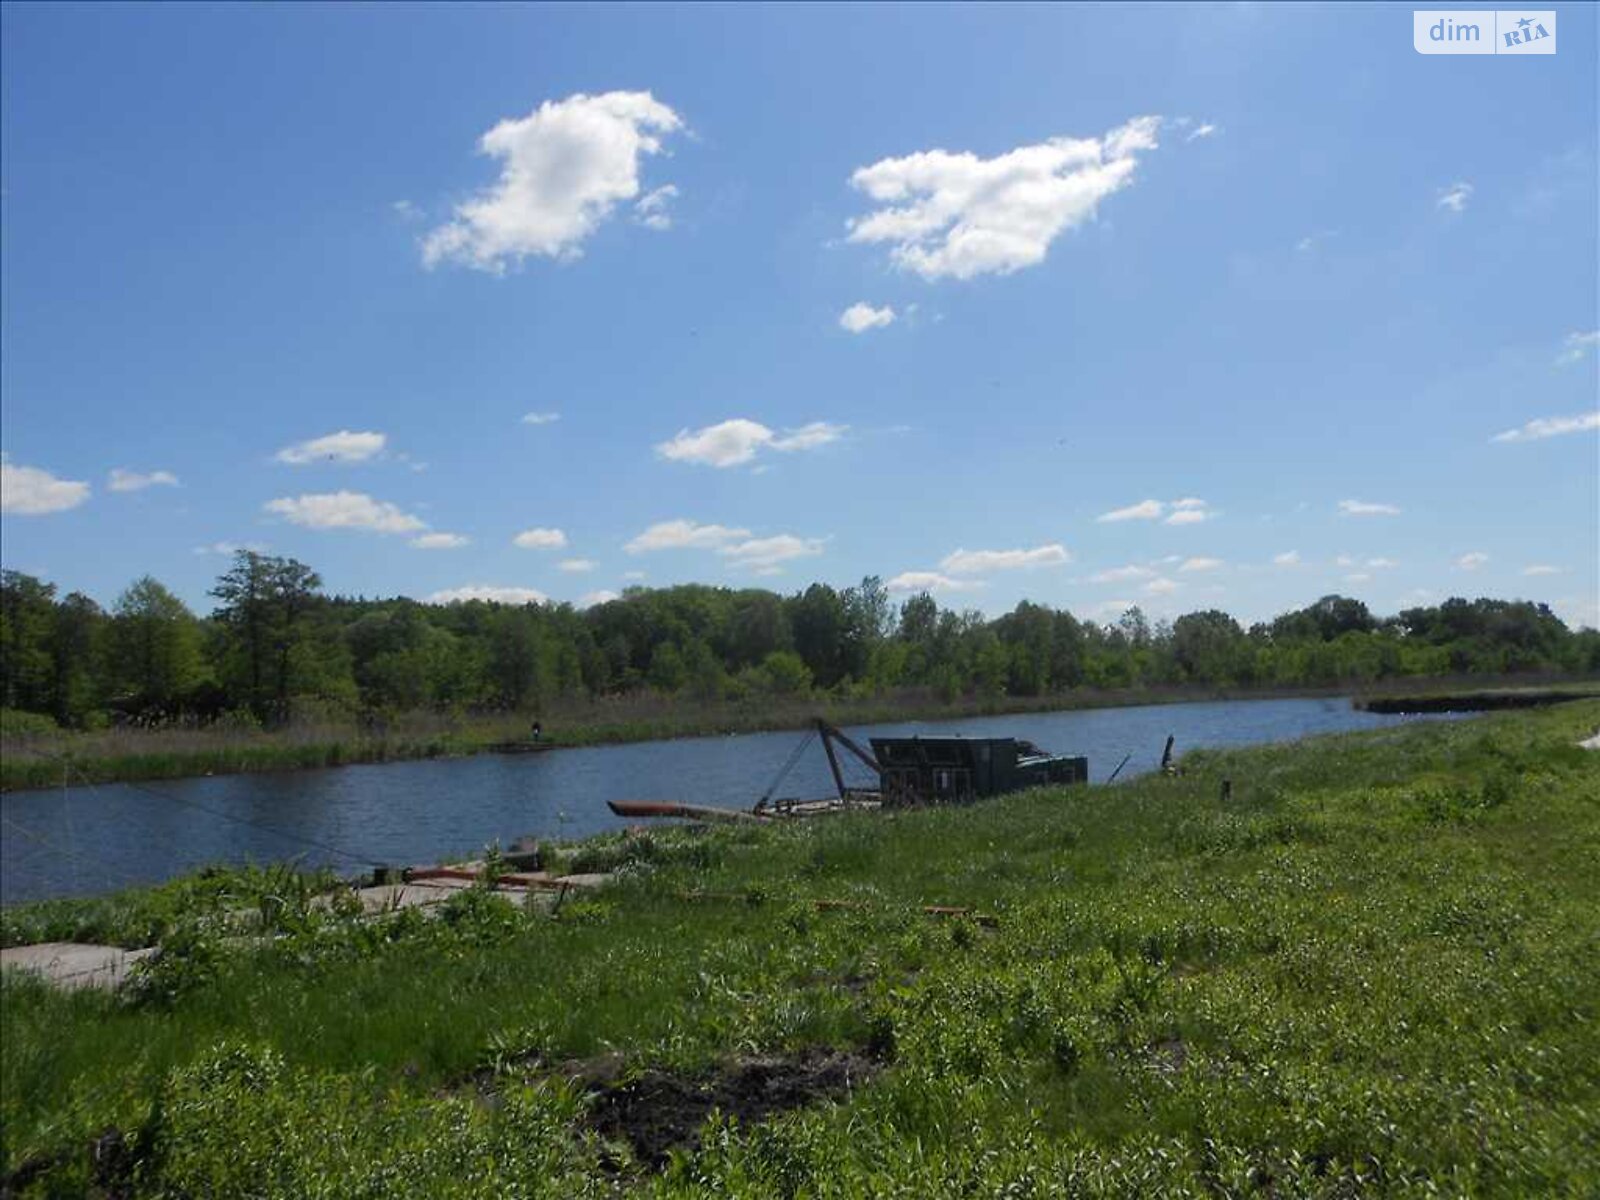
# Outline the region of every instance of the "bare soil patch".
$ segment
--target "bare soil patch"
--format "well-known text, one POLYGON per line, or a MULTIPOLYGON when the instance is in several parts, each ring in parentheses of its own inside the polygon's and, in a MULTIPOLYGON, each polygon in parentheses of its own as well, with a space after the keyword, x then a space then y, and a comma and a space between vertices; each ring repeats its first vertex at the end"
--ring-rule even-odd
POLYGON ((592 1095, 588 1124, 605 1137, 628 1142, 640 1161, 657 1170, 664 1166, 672 1149, 695 1149, 704 1120, 715 1109, 745 1125, 756 1124, 775 1115, 846 1096, 881 1071, 882 1063, 857 1052, 815 1048, 794 1055, 739 1057, 693 1077, 664 1071, 650 1071, 618 1083, 615 1062, 597 1063, 594 1073, 571 1076, 592 1095))

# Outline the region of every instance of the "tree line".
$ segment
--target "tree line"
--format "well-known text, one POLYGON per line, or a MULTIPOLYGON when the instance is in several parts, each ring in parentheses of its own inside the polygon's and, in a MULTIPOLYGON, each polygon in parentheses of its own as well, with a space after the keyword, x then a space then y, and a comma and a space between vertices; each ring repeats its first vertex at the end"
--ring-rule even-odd
POLYGON ((77 728, 121 721, 241 719, 273 725, 307 714, 353 717, 414 710, 535 712, 560 699, 640 692, 717 701, 814 695, 870 696, 916 687, 950 701, 962 696, 1043 696, 1087 689, 1196 685, 1248 687, 1326 686, 1412 676, 1600 671, 1600 632, 1570 629, 1545 606, 1523 601, 1455 598, 1380 619, 1359 600, 1334 595, 1248 629, 1217 609, 1152 622, 1136 606, 1106 625, 1025 600, 999 618, 942 607, 926 593, 896 605, 876 576, 841 590, 819 582, 793 594, 700 585, 629 589, 621 598, 580 610, 566 604, 427 603, 326 595, 316 571, 292 559, 241 551, 211 590, 215 610, 200 618, 151 576, 136 580, 107 611, 80 592, 58 597, 54 585, 16 571, 0 574, 0 705, 77 728))

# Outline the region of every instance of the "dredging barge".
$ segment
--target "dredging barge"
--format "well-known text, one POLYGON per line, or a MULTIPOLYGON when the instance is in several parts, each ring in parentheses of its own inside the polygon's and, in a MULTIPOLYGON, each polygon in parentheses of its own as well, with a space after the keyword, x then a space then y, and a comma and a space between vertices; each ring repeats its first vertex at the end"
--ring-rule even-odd
POLYGON ((1049 754, 1025 739, 1010 737, 922 736, 869 738, 870 750, 819 717, 813 730, 798 745, 765 792, 748 810, 671 802, 609 801, 612 812, 621 817, 672 817, 704 820, 757 821, 780 817, 801 817, 858 808, 901 808, 941 804, 962 804, 1035 786, 1085 784, 1089 781, 1087 756, 1049 754), (820 799, 780 798, 775 795, 815 737, 821 741, 838 795, 820 799), (841 751, 854 757, 872 776, 876 786, 859 787, 848 784, 841 766, 841 751))

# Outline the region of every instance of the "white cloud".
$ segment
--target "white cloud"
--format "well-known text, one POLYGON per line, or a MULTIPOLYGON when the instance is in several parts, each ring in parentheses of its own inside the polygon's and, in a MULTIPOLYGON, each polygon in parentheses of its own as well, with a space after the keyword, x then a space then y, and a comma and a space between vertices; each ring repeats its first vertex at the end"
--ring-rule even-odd
POLYGON ((1031 549, 955 551, 941 561, 940 568, 953 574, 967 575, 999 570, 1026 569, 1066 564, 1071 561, 1071 555, 1060 543, 1051 543, 1031 549))
POLYGON ((983 581, 955 579, 932 571, 910 571, 899 574, 887 581, 886 588, 893 593, 930 593, 961 592, 979 590, 987 586, 983 581))
POLYGON ((1129 520, 1157 520, 1165 517, 1164 524, 1178 526, 1202 523, 1218 515, 1204 500, 1193 497, 1184 497, 1169 503, 1154 499, 1148 499, 1121 509, 1116 509, 1099 515, 1096 519, 1100 522, 1117 522, 1129 520))
POLYGON ((1522 569, 1521 575, 1530 577, 1543 576, 1551 576, 1564 573, 1562 567, 1544 564, 1533 564, 1522 569))
POLYGON ((1356 566, 1357 562, 1352 556, 1341 554, 1336 557, 1334 561, 1335 566, 1342 568, 1348 568, 1356 566))
POLYGON ((691 520, 679 519, 654 524, 626 544, 624 550, 631 554, 674 549, 712 549, 752 536, 749 529, 712 524, 703 525, 691 520))
POLYGON ((1538 440, 1551 437, 1600 429, 1600 410, 1568 417, 1539 418, 1530 421, 1520 428, 1506 431, 1494 436, 1492 442, 1520 442, 1538 440))
POLYGON ((1463 570, 1475 570, 1488 562, 1490 557, 1487 553, 1475 551, 1463 554, 1455 560, 1456 567, 1463 570))
POLYGON ((1345 582, 1354 584, 1370 582, 1373 578, 1371 574, 1362 572, 1344 575, 1345 582))
POLYGON ((1571 332, 1565 340, 1565 349, 1556 361, 1560 365, 1569 365, 1583 359, 1589 351, 1600 345, 1600 331, 1592 332, 1571 332))
POLYGON ((557 565, 559 570, 569 573, 582 573, 592 571, 598 565, 594 560, 582 558, 574 558, 560 561, 557 565))
POLYGON ((1302 559, 1297 551, 1292 550, 1276 555, 1272 560, 1275 565, 1284 566, 1291 566, 1298 565, 1302 559))
POLYGON ((530 412, 521 417, 521 423, 537 426, 553 423, 560 420, 560 412, 530 412))
POLYGON ((1197 524, 1212 519, 1216 514, 1201 501, 1180 501, 1175 503, 1173 512, 1168 515, 1163 523, 1170 526, 1179 526, 1197 524))
POLYGON ((1007 274, 1042 262, 1057 235, 1093 219, 1102 200, 1133 182, 1137 153, 1156 149, 1160 117, 1138 117, 1100 138, 1055 138, 985 159, 969 152, 953 153, 939 149, 883 160, 853 172, 851 184, 882 207, 848 222, 850 242, 889 243, 892 262, 929 280, 948 277, 966 280, 985 273, 1007 274))
POLYGON ((887 327, 895 320, 896 315, 892 307, 887 305, 880 308, 875 308, 864 302, 857 302, 845 310, 839 317, 839 326, 854 335, 873 329, 887 327))
POLYGON ((513 545, 525 549, 559 549, 567 546, 567 537, 561 529, 536 527, 519 532, 513 539, 513 545))
POLYGON ((639 224, 656 231, 665 231, 671 228, 672 220, 668 208, 669 202, 680 194, 676 185, 668 184, 653 190, 638 200, 634 206, 635 218, 639 224))
POLYGON ((260 554, 265 552, 268 548, 265 543, 255 542, 237 543, 224 540, 193 548, 193 553, 197 555, 216 555, 230 557, 242 550, 260 554))
POLYGON ((630 570, 622 573, 621 578, 631 581, 639 581, 647 578, 647 572, 640 570, 630 570))
POLYGON ((1438 191, 1437 207, 1459 213, 1463 211, 1474 192, 1473 184, 1460 181, 1438 191))
POLYGON ((40 515, 69 510, 85 502, 91 496, 91 486, 86 482, 61 479, 42 469, 10 463, 8 458, 0 457, 0 512, 22 515, 40 515))
POLYGON ((412 533, 426 530, 426 523, 391 503, 377 500, 366 494, 342 490, 334 493, 308 494, 269 501, 264 507, 265 511, 284 518, 294 524, 315 529, 358 529, 385 534, 412 533))
POLYGON ((367 461, 384 451, 387 435, 376 432, 354 432, 342 430, 336 433, 298 443, 279 450, 274 457, 277 462, 293 465, 305 465, 324 462, 351 463, 367 461))
POLYGON ((418 206, 408 199, 400 199, 390 203, 391 211, 397 219, 409 223, 421 220, 423 215, 418 206))
POLYGON ((1149 499, 1133 505, 1101 514, 1096 519, 1100 522, 1116 522, 1128 520, 1148 520, 1159 519, 1165 510, 1165 506, 1159 500, 1149 499))
MULTIPOLYGON (((614 92, 597 95, 576 94, 561 101, 548 101, 524 118, 502 120, 479 139, 479 151, 500 161, 500 178, 490 187, 455 207, 454 220, 429 232, 422 242, 423 261, 428 267, 451 261, 497 274, 533 255, 567 260, 580 255, 582 245, 611 214, 618 203, 632 200, 640 194, 639 170, 642 157, 662 152, 662 136, 683 128, 680 116, 647 92, 614 92)), ((668 199, 657 188, 658 206, 668 199)), ((644 212, 642 218, 665 213, 644 212)))
POLYGON ((1396 561, 1385 557, 1377 557, 1368 559, 1365 565, 1369 568, 1374 569, 1384 569, 1393 568, 1399 565, 1396 561))
POLYGON ((426 597, 429 604, 447 604, 478 600, 516 606, 547 603, 549 597, 536 589, 477 584, 437 591, 426 597))
POLYGON ((1165 595, 1179 590, 1182 585, 1177 582, 1165 577, 1158 577, 1145 584, 1144 591, 1151 595, 1165 595))
POLYGON ((792 534, 779 534, 773 536, 735 542, 717 547, 717 553, 728 558, 733 566, 752 570, 759 574, 775 574, 781 569, 781 564, 798 558, 818 555, 823 552, 824 539, 800 537, 792 534))
POLYGON ((786 452, 809 450, 838 440, 849 427, 824 421, 813 422, 780 435, 761 423, 743 418, 735 418, 698 430, 683 429, 671 439, 655 446, 656 453, 666 459, 724 468, 741 465, 752 460, 764 449, 786 452))
POLYGON ((847 430, 849 426, 818 420, 792 430, 786 430, 782 435, 773 437, 770 443, 772 448, 781 452, 787 452, 813 449, 839 440, 847 430))
POLYGON ((159 470, 148 473, 142 473, 122 468, 114 468, 109 472, 108 490, 115 492, 124 492, 141 490, 153 486, 178 486, 179 481, 174 473, 164 470, 159 470))
POLYGON ((584 594, 577 602, 578 608, 587 608, 597 605, 611 602, 621 598, 617 592, 606 589, 599 589, 584 594))
POLYGON ((425 533, 411 540, 410 545, 415 548, 427 550, 443 550, 460 548, 470 544, 470 539, 463 535, 445 532, 425 533))
POLYGON ((1105 569, 1090 576, 1090 583, 1107 584, 1148 578, 1155 575, 1155 571, 1147 567, 1135 565, 1129 565, 1121 567, 1105 569))
POLYGON ((1202 123, 1191 130, 1186 136, 1185 141, 1190 142, 1212 136, 1219 131, 1219 127, 1211 123, 1202 123))
POLYGON ((1337 507, 1341 515, 1350 516, 1388 516, 1399 515, 1401 510, 1392 504, 1367 502, 1352 499, 1340 500, 1337 507))
POLYGON ((1184 560, 1178 568, 1180 572, 1205 572, 1217 569, 1224 565, 1223 560, 1212 557, 1191 557, 1184 560))

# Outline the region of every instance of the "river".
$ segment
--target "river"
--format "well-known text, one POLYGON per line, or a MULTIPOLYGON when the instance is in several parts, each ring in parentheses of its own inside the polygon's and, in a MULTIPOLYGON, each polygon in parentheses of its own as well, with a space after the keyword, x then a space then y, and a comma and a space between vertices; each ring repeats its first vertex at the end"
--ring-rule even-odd
MULTIPOLYGON (((605 805, 611 799, 657 799, 747 807, 768 788, 804 733, 779 732, 564 750, 528 755, 501 755, 23 792, 0 797, 0 904, 56 896, 95 894, 170 878, 210 863, 299 859, 354 874, 370 863, 413 864, 474 855, 494 838, 506 844, 520 835, 570 839, 622 826, 605 805)), ((1358 712, 1343 698, 1190 703, 851 727, 852 736, 952 733, 1025 737, 1050 752, 1088 755, 1092 782, 1103 782, 1128 753, 1132 754, 1118 781, 1156 768, 1166 735, 1175 735, 1177 751, 1288 740, 1308 735, 1388 726, 1424 718, 1358 712)), ((813 798, 833 793, 823 750, 812 744, 777 794, 813 798)), ((867 784, 866 772, 847 755, 840 756, 853 782, 867 784)))

